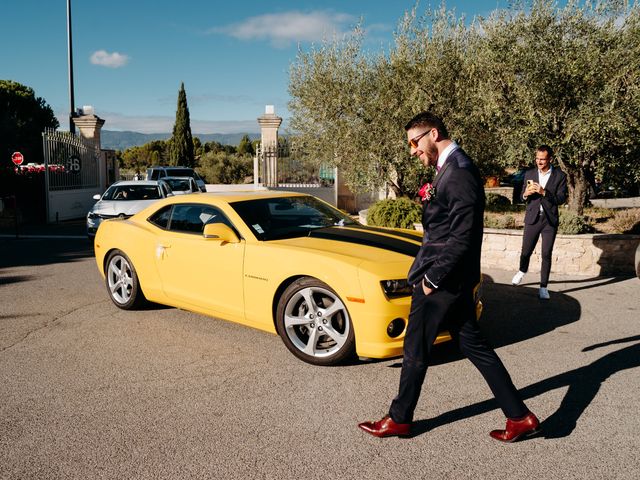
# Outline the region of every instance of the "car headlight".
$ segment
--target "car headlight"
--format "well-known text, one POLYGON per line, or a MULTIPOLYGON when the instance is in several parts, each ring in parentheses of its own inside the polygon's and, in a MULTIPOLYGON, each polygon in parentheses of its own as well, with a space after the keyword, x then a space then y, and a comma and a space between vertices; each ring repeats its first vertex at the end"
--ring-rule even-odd
POLYGON ((385 280, 381 281, 381 285, 383 290, 385 294, 388 298, 397 298, 411 295, 413 291, 412 286, 408 283, 406 279, 395 279, 393 280, 385 280))
POLYGON ((101 216, 93 212, 89 212, 87 216, 88 219, 92 219, 93 220, 101 218, 99 217, 101 216))

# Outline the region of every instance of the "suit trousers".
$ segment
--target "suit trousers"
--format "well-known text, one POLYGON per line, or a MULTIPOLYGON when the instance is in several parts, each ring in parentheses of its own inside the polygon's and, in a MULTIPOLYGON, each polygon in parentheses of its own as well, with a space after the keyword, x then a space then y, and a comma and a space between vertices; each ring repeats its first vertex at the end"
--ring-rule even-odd
POLYGON ((557 227, 552 226, 543 212, 539 212, 536 221, 532 224, 525 224, 519 270, 526 273, 528 270, 530 259, 540 236, 542 236, 541 255, 542 259, 541 264, 541 274, 540 287, 547 287, 550 274, 552 259, 552 252, 557 232, 557 227))
POLYGON ((434 340, 441 329, 448 328, 461 353, 467 357, 480 372, 489 386, 505 416, 512 419, 524 416, 528 411, 502 362, 480 332, 476 317, 473 293, 469 288, 455 293, 441 288, 426 296, 420 284, 413 291, 409 319, 404 341, 404 355, 400 380, 399 393, 390 406, 389 415, 396 423, 411 423, 427 370, 434 340))

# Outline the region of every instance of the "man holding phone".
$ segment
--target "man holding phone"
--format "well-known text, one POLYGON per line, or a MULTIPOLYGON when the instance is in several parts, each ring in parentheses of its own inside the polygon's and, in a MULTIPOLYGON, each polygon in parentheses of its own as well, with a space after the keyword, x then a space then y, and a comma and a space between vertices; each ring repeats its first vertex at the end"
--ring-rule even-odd
POLYGON ((547 286, 551 267, 552 251, 559 223, 559 214, 558 205, 564 203, 567 197, 567 182, 565 173, 551 165, 553 154, 551 147, 542 144, 536 151, 535 163, 537 167, 526 171, 524 177, 526 186, 522 193, 522 198, 526 203, 525 222, 519 271, 515 274, 512 280, 512 285, 519 285, 527 272, 531 256, 540 236, 542 237, 541 272, 539 298, 545 300, 550 298, 547 286))

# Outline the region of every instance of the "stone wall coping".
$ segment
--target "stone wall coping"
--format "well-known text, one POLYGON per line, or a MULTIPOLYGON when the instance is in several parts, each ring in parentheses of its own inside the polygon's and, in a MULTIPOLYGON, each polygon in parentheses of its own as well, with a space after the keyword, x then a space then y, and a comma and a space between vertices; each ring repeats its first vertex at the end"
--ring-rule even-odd
MULTIPOLYGON (((615 234, 593 233, 589 233, 587 234, 557 234, 556 239, 560 238, 567 239, 580 239, 591 240, 595 239, 610 240, 616 239, 623 240, 640 240, 640 234, 615 234)), ((484 233, 498 234, 516 236, 522 236, 523 232, 523 229, 505 229, 485 228, 484 233)))

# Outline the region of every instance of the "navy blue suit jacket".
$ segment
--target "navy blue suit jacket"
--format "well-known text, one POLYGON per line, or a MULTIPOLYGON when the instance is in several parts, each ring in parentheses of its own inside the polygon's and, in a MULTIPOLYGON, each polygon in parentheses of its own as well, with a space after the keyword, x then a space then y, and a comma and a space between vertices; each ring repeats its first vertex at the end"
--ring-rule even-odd
POLYGON ((541 204, 549 224, 555 227, 559 226, 559 213, 558 206, 566 201, 567 195, 567 183, 566 174, 558 168, 553 167, 549 179, 544 189, 546 195, 534 194, 530 195, 525 198, 522 196, 526 189, 526 182, 529 180, 539 183, 538 167, 526 171, 524 177, 524 185, 521 196, 526 203, 525 224, 531 224, 535 223, 541 204))
POLYGON ((480 259, 483 234, 483 218, 485 203, 485 197, 483 184, 478 170, 472 159, 460 147, 451 153, 434 180, 435 194, 430 200, 424 202, 422 222, 424 230, 423 243, 409 271, 408 280, 411 285, 418 285, 425 276, 437 287, 457 290, 464 287, 474 288, 480 278, 480 259))

